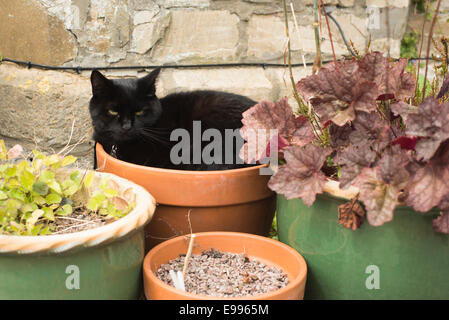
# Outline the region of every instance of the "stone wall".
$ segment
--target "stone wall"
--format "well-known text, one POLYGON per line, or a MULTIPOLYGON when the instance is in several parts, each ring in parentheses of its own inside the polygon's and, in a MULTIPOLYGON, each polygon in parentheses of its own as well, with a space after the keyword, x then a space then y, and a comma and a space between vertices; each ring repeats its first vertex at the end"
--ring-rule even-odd
MULTIPOLYGON (((52 65, 95 67, 100 66, 209 64, 215 63, 250 62, 283 63, 286 43, 282 1, 258 0, 110 0, 0 0, 0 52, 4 57, 52 65)), ((44 149, 64 147, 70 137, 72 125, 75 120, 72 141, 78 141, 91 130, 87 107, 90 96, 89 72, 78 75, 73 73, 21 68, 9 63, 1 63, 0 73, 0 137, 30 145, 36 143, 44 149)), ((184 90, 207 88, 245 94, 257 100, 276 100, 290 93, 288 76, 285 68, 240 67, 226 68, 163 69, 158 84, 158 95, 184 90)), ((392 56, 398 57, 400 42, 406 27, 409 9, 409 0, 390 0, 390 40, 387 33, 385 14, 386 0, 325 0, 328 10, 341 26, 348 41, 352 41, 359 51, 363 52, 370 40, 371 49, 385 50, 389 42, 392 56)), ((315 50, 313 27, 313 0, 288 1, 293 3, 296 21, 289 11, 289 23, 294 62, 313 61, 315 50)), ((335 24, 329 20, 337 57, 349 53, 335 24)), ((323 18, 322 25, 322 53, 324 59, 331 59, 332 53, 327 28, 323 18)), ((122 70, 106 72, 111 76, 138 76, 146 70, 122 70)), ((74 150, 83 156, 91 147, 90 141, 85 141, 74 150)), ((311 68, 294 68, 297 79, 309 73, 311 68)))

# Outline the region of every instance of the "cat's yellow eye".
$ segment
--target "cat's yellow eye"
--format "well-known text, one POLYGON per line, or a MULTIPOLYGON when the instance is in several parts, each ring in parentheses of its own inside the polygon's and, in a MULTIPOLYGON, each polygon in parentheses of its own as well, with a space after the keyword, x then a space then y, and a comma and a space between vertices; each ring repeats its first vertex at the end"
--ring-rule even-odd
POLYGON ((108 113, 113 116, 119 115, 118 114, 118 112, 112 110, 108 110, 108 113))
POLYGON ((140 116, 144 114, 144 111, 143 110, 135 113, 137 116, 140 116))

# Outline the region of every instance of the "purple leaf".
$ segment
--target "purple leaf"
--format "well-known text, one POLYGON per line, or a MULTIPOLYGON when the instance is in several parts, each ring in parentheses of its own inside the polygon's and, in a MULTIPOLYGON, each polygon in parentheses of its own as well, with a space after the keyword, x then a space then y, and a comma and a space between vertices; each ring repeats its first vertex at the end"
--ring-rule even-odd
POLYGON ((449 211, 443 211, 441 215, 436 218, 432 221, 433 227, 436 232, 444 233, 445 234, 449 234, 449 211))
POLYGON ((356 180, 354 184, 360 191, 360 198, 364 203, 367 214, 367 219, 370 224, 374 226, 379 226, 393 219, 394 210, 399 202, 398 200, 401 190, 399 186, 391 184, 387 184, 382 180, 379 166, 374 168, 364 168, 356 180))
POLYGON ((443 82, 443 83, 437 96, 437 99, 443 98, 445 94, 449 91, 449 76, 448 74, 443 82))
POLYGON ((398 189, 402 189, 405 187, 405 183, 409 180, 410 175, 406 168, 411 161, 411 157, 409 153, 398 145, 396 145, 390 149, 385 151, 382 157, 379 161, 380 172, 382 179, 385 183, 395 185, 398 189))
POLYGON ((359 146, 351 145, 339 151, 334 159, 336 163, 341 167, 340 172, 341 176, 339 185, 341 189, 347 189, 353 182, 365 167, 370 167, 372 163, 376 160, 376 153, 370 148, 369 144, 359 146))
POLYGON ((272 190, 279 194, 283 194, 288 199, 301 198, 306 205, 311 206, 315 200, 316 194, 321 193, 324 185, 327 179, 325 175, 321 170, 327 156, 331 153, 332 149, 325 149, 311 144, 304 147, 292 146, 284 150, 284 156, 286 161, 285 165, 280 166, 278 170, 271 178, 268 185, 272 190))
POLYGON ((429 160, 435 153, 442 142, 449 138, 449 103, 441 104, 434 97, 429 97, 419 106, 418 113, 407 114, 404 118, 406 125, 406 134, 409 136, 424 137, 417 142, 416 149, 418 160, 429 160))
POLYGON ((266 149, 273 137, 277 134, 280 142, 278 146, 296 145, 303 146, 311 142, 314 138, 313 130, 307 118, 303 116, 295 116, 288 102, 287 97, 275 103, 263 101, 244 112, 242 121, 243 125, 240 131, 243 138, 247 141, 240 151, 240 156, 245 162, 250 163, 257 161, 266 156, 266 149))
POLYGON ((385 100, 394 98, 398 100, 411 97, 415 94, 415 84, 414 77, 405 71, 407 64, 407 59, 401 59, 397 62, 392 62, 380 52, 373 52, 364 56, 362 60, 357 60, 364 80, 374 82, 378 85, 379 100, 385 100))
POLYGON ((357 62, 353 60, 350 61, 342 59, 337 62, 337 69, 332 63, 321 68, 317 74, 309 76, 299 81, 297 85, 298 92, 303 96, 306 101, 310 101, 323 123, 330 120, 337 125, 342 126, 348 122, 354 120, 356 111, 363 111, 368 112, 376 110, 376 99, 378 95, 377 87, 375 83, 362 80, 357 62))
POLYGON ((449 141, 445 141, 438 149, 433 157, 426 164, 413 169, 412 175, 407 186, 408 193, 405 203, 420 212, 426 212, 439 204, 443 199, 445 195, 449 194, 449 141))

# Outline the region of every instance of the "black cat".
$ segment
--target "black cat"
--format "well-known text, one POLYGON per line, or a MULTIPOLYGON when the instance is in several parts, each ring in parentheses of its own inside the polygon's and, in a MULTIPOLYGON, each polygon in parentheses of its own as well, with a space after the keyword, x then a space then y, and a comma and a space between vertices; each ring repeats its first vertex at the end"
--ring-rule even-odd
POLYGON ((105 151, 124 161, 142 165, 163 168, 187 170, 218 170, 238 168, 248 166, 237 162, 236 158, 243 140, 236 129, 241 127, 242 113, 257 103, 244 96, 218 91, 196 91, 171 94, 161 99, 156 98, 155 83, 161 68, 157 68, 142 79, 108 79, 97 71, 92 71, 91 78, 93 96, 90 102, 89 108, 94 129, 94 140, 102 144, 105 151), (201 129, 201 134, 208 129, 217 129, 222 135, 222 148, 218 153, 216 149, 211 153, 216 162, 210 164, 210 160, 204 161, 198 154, 209 142, 193 141, 199 139, 198 134, 194 136, 194 121, 200 121, 201 129), (170 151, 179 141, 170 141, 170 134, 177 128, 185 129, 190 135, 188 161, 182 161, 188 163, 174 163, 170 158, 170 151), (225 148, 225 129, 233 129, 237 137, 234 141, 231 148, 225 148), (229 152, 234 160, 229 164, 229 152), (197 151, 199 142, 201 150, 197 151))

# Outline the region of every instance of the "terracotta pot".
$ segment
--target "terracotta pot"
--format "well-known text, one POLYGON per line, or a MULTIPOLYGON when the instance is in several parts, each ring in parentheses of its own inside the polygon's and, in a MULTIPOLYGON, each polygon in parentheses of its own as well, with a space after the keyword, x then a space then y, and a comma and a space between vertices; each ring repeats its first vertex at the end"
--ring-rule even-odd
POLYGON ((194 247, 192 254, 201 254, 202 250, 217 249, 223 252, 240 253, 245 252, 247 257, 281 269, 288 275, 289 283, 286 287, 266 294, 234 298, 226 298, 193 294, 175 288, 165 283, 156 277, 155 273, 160 266, 177 257, 181 254, 186 254, 189 242, 184 235, 164 242, 153 248, 145 257, 143 266, 145 295, 147 299, 158 300, 210 300, 221 299, 242 300, 246 299, 257 300, 302 300, 306 283, 307 267, 305 260, 299 253, 290 247, 278 241, 268 238, 245 233, 227 232, 204 232, 195 234, 195 241, 198 245, 194 247))
POLYGON ((148 249, 165 240, 184 234, 211 231, 229 231, 250 233, 267 236, 270 230, 272 221, 276 208, 276 196, 267 186, 270 176, 258 174, 263 165, 239 169, 219 171, 193 171, 162 169, 137 165, 118 160, 106 153, 101 145, 97 143, 96 151, 98 170, 112 173, 130 180, 146 188, 155 198, 159 205, 153 218, 146 228, 148 249))

